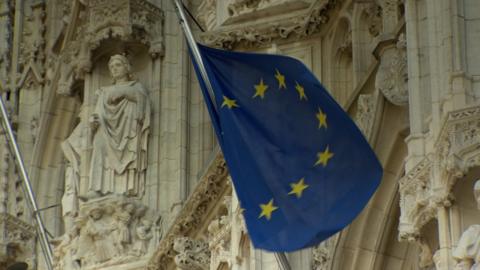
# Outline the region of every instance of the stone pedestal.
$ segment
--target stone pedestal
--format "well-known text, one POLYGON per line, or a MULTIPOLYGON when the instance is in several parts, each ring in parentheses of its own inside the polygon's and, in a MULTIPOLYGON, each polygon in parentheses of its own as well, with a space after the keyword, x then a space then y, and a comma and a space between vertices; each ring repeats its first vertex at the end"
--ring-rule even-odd
POLYGON ((112 195, 91 200, 80 204, 79 216, 75 219, 75 223, 71 230, 65 233, 62 238, 55 241, 56 246, 55 253, 56 269, 139 269, 145 266, 144 262, 152 250, 154 245, 160 238, 160 217, 156 217, 148 211, 147 207, 142 204, 137 200, 121 196, 112 195))

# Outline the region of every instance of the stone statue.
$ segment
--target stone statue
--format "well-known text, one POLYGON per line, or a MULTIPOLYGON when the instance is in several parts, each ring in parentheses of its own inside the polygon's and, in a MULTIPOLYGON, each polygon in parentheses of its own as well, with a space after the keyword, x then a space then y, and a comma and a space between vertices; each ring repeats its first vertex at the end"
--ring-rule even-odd
POLYGON ((131 79, 130 70, 130 65, 126 57, 122 55, 113 55, 110 59, 108 65, 114 81, 114 85, 103 87, 97 92, 98 98, 94 112, 89 120, 93 136, 93 146, 88 187, 87 198, 93 198, 110 194, 118 194, 133 197, 139 197, 143 195, 145 182, 145 174, 147 163, 147 147, 150 124, 150 107, 147 90, 139 82, 131 79))
MULTIPOLYGON (((480 225, 474 224, 469 227, 462 235, 459 241, 457 247, 453 251, 453 257, 457 262, 455 269, 458 270, 480 270, 480 225)), ((480 210, 480 180, 477 180, 474 186, 474 192, 475 198, 477 202, 477 206, 480 210)))
POLYGON ((68 138, 62 142, 61 146, 65 157, 67 161, 65 171, 64 193, 62 199, 62 204, 63 218, 65 226, 65 231, 69 231, 73 226, 74 220, 78 215, 79 208, 78 197, 79 192, 80 170, 81 159, 82 151, 85 147, 83 138, 87 137, 84 122, 85 107, 82 107, 79 115, 80 121, 68 138))

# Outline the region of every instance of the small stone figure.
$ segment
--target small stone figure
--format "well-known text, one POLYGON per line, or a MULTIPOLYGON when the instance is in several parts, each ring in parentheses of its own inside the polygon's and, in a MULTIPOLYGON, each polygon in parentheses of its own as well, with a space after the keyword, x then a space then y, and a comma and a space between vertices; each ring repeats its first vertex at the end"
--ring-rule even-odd
POLYGON ((131 243, 131 236, 129 226, 132 220, 135 209, 135 205, 132 203, 127 203, 122 206, 121 211, 115 214, 117 236, 116 234, 116 241, 115 245, 116 245, 118 249, 124 251, 127 245, 131 243))
POLYGON ((144 219, 139 222, 141 223, 137 225, 136 232, 136 237, 137 239, 133 246, 133 255, 138 256, 142 256, 146 254, 147 253, 150 240, 151 239, 153 238, 152 226, 152 222, 148 219, 144 219))
POLYGON ((106 220, 102 219, 104 213, 101 208, 95 208, 90 211, 88 220, 85 226, 82 230, 79 241, 79 255, 82 262, 82 268, 84 264, 90 265, 104 262, 109 260, 121 253, 113 244, 112 233, 115 228, 112 224, 109 224, 106 220))

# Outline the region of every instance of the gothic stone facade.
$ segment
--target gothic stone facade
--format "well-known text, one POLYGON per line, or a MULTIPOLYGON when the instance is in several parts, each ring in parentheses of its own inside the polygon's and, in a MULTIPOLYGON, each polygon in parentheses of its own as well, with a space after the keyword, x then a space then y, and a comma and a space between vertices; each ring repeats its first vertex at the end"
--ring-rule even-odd
MULTIPOLYGON (((0 94, 6 102, 40 207, 54 248, 56 269, 261 270, 280 269, 273 254, 254 249, 250 242, 224 160, 218 149, 172 2, 167 0, 4 0, 0 2, 0 94)), ((376 152, 384 168, 384 177, 378 190, 362 213, 344 230, 316 247, 287 255, 294 270, 389 269, 476 269, 480 266, 480 176, 480 4, 477 0, 191 0, 184 1, 206 31, 195 30, 196 38, 206 44, 223 49, 282 54, 300 59, 315 73, 338 102, 354 119, 376 152)), ((19 261, 27 263, 30 269, 46 269, 17 169, 2 132, 0 143, 0 269, 19 261)))

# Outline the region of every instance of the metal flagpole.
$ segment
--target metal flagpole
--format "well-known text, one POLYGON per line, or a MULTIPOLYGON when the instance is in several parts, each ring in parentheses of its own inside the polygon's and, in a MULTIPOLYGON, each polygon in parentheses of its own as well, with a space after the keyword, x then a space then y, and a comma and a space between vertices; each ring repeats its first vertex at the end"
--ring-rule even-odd
POLYGON ((42 219, 40 215, 33 190, 23 160, 10 123, 5 105, 1 96, 0 97, 0 107, 1 117, 3 120, 3 126, 7 134, 8 139, 12 148, 18 165, 20 170, 24 185, 25 185, 31 207, 32 208, 36 223, 36 227, 40 240, 40 244, 42 248, 45 258, 46 263, 49 270, 53 270, 53 255, 51 247, 48 241, 47 235, 42 219))
POLYGON ((210 81, 208 76, 199 50, 188 23, 183 9, 183 5, 180 0, 173 0, 176 7, 177 13, 179 17, 180 22, 188 44, 192 52, 192 54, 196 62, 200 72, 203 80, 207 89, 211 100, 216 109, 217 107, 214 92, 210 81))
POLYGON ((281 267, 282 269, 287 270, 291 270, 291 267, 287 258, 285 254, 286 253, 280 252, 275 252, 275 257, 277 261, 281 267))
MULTIPOLYGON (((172 0, 176 6, 177 14, 179 18, 182 28, 187 40, 187 42, 192 52, 193 57, 196 62, 200 72, 203 80, 208 91, 210 98, 217 109, 214 93, 212 86, 207 74, 201 55, 196 42, 194 38, 186 17, 181 0, 172 0)), ((283 270, 291 270, 290 265, 286 256, 283 252, 276 252, 275 255, 277 261, 283 270)))

